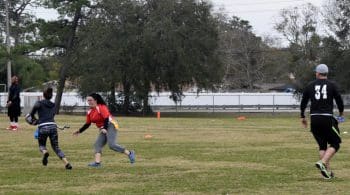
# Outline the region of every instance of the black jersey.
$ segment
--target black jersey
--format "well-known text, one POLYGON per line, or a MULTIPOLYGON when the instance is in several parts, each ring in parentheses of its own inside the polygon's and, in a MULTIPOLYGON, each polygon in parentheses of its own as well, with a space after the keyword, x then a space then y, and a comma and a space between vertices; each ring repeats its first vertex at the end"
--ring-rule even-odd
POLYGON ((344 110, 344 106, 343 101, 336 85, 332 82, 326 79, 318 79, 307 85, 307 86, 304 90, 302 98, 300 107, 301 111, 301 117, 303 118, 305 117, 304 113, 307 106, 309 100, 311 100, 310 113, 312 115, 333 115, 333 99, 335 100, 338 107, 339 112, 342 113, 344 110))

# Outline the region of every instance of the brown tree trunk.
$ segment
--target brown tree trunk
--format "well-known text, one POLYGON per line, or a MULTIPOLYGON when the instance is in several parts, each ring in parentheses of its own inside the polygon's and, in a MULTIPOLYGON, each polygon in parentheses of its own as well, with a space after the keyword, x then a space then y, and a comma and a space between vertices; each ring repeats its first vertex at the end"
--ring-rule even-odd
POLYGON ((125 79, 127 78, 123 78, 123 88, 124 92, 123 90, 124 96, 123 107, 123 111, 122 111, 123 113, 128 115, 129 114, 130 98, 130 87, 131 89, 130 83, 125 79))
POLYGON ((79 21, 82 17, 81 12, 81 6, 80 6, 76 8, 76 9, 72 25, 71 33, 69 38, 67 42, 66 51, 66 56, 64 56, 65 59, 63 65, 60 70, 60 74, 59 79, 57 91, 55 100, 56 114, 59 114, 60 106, 64 89, 65 83, 67 76, 68 68, 73 64, 70 60, 71 53, 74 45, 74 40, 76 35, 76 31, 78 26, 79 21))

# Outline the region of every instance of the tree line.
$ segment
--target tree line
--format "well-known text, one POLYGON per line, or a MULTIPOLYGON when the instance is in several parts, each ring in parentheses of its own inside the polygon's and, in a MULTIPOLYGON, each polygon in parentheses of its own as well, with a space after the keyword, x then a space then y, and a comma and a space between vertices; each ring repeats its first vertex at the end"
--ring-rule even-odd
POLYGON ((10 59, 13 65, 12 72, 20 76, 22 88, 41 87, 42 83, 58 80, 57 93, 55 101, 58 110, 63 91, 68 89, 67 82, 71 83, 84 96, 95 91, 104 93, 112 110, 118 109, 127 113, 132 99, 136 99, 142 103, 144 112, 150 112, 148 97, 149 91, 171 91, 174 102, 181 100, 183 91, 195 86, 197 90, 226 91, 238 90, 253 91, 260 83, 291 83, 298 89, 311 80, 313 68, 317 63, 325 63, 330 66, 332 79, 336 80, 345 92, 350 91, 350 83, 346 80, 350 73, 346 71, 350 63, 350 26, 350 0, 332 0, 322 11, 310 4, 281 10, 280 19, 276 21, 275 28, 288 42, 287 46, 277 46, 275 37, 258 37, 249 22, 237 16, 229 16, 222 14, 213 14, 211 2, 190 0, 47 0, 13 0, 0 2, 0 83, 6 83, 6 61, 10 59), (49 21, 37 18, 30 10, 36 7, 43 7, 56 10, 60 16, 56 19, 49 21), (11 46, 11 53, 6 52, 6 12, 9 12, 11 46), (122 89, 123 105, 118 107, 115 95, 116 89, 122 89), (327 33, 320 33, 320 28, 327 29, 327 33), (5 10, 5 2, 9 5, 9 10, 5 10), (321 14, 325 20, 320 22, 321 14))

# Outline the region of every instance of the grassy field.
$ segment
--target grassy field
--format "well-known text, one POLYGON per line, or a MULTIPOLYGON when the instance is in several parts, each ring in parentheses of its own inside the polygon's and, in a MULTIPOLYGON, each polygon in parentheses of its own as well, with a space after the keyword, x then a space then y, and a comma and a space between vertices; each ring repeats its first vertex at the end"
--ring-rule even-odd
MULTIPOLYGON (((9 125, 6 115, 0 114, 0 194, 348 194, 350 190, 350 135, 342 134, 343 143, 339 152, 333 160, 332 167, 337 177, 330 181, 324 180, 314 165, 318 158, 318 148, 309 130, 301 128, 298 115, 249 115, 246 120, 242 121, 236 119, 238 115, 195 117, 166 117, 159 120, 153 118, 119 117, 120 127, 118 142, 127 148, 136 150, 137 163, 131 166, 126 156, 114 152, 106 146, 102 157, 103 163, 103 168, 91 168, 86 165, 93 160, 93 144, 97 135, 97 129, 93 126, 78 137, 72 136, 72 132, 78 129, 84 122, 85 118, 81 116, 56 116, 58 124, 69 124, 71 129, 59 132, 60 146, 73 166, 73 170, 66 171, 63 164, 49 147, 50 156, 48 167, 41 166, 41 156, 38 150, 37 141, 32 137, 35 127, 24 124, 24 118, 20 118, 21 130, 17 132, 12 132, 4 129, 9 125), (145 134, 151 134, 153 139, 144 139, 145 134)), ((346 122, 341 125, 342 132, 350 129, 350 122, 346 122)))

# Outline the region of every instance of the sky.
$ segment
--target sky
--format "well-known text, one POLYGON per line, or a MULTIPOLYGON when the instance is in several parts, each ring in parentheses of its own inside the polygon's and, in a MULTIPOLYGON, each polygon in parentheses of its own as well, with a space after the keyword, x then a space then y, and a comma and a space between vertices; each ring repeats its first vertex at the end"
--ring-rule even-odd
POLYGON ((222 8, 224 13, 230 16, 234 15, 240 17, 241 19, 248 20, 253 27, 253 31, 259 36, 269 35, 273 35, 277 36, 278 34, 273 28, 275 22, 278 17, 279 11, 285 8, 289 8, 304 4, 309 3, 321 8, 324 0, 243 0, 211 0, 213 7, 215 13, 222 8))
MULTIPOLYGON (((259 36, 264 36, 268 35, 281 38, 281 35, 276 32, 273 28, 275 22, 281 9, 294 7, 300 5, 311 3, 320 8, 325 0, 210 0, 213 5, 213 12, 222 12, 230 16, 234 15, 249 21, 253 28, 253 32, 259 36)), ((41 8, 34 11, 38 17, 43 18, 50 20, 57 18, 57 12, 54 10, 45 10, 41 8)))

